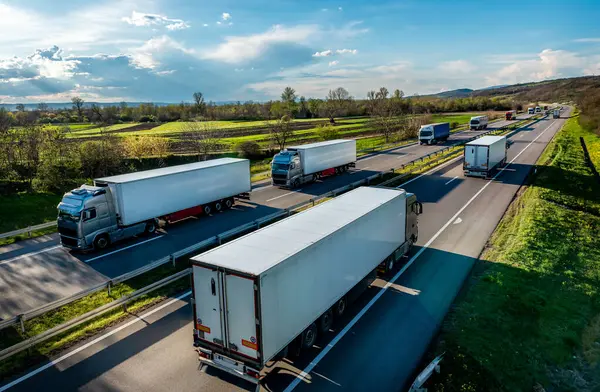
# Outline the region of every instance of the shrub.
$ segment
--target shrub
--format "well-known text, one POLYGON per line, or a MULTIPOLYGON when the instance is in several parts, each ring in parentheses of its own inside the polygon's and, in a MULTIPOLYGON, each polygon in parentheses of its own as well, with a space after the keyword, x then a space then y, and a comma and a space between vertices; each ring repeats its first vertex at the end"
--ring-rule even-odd
POLYGON ((450 129, 455 129, 459 126, 459 122, 451 122, 450 126, 452 128, 450 129))
POLYGON ((239 152, 240 156, 244 158, 253 160, 261 158, 263 154, 260 149, 260 145, 256 142, 252 141, 246 141, 237 145, 237 151, 239 152))
POLYGON ((319 136, 320 139, 325 141, 329 140, 333 140, 338 138, 340 137, 340 133, 336 127, 334 125, 330 124, 320 124, 317 126, 317 130, 316 132, 319 136))

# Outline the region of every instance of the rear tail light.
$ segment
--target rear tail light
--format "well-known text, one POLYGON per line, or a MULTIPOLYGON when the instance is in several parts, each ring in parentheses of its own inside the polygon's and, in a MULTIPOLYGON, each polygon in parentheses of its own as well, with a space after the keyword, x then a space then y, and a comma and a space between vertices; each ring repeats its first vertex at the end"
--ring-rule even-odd
POLYGON ((212 352, 210 351, 199 348, 197 351, 198 351, 198 353, 199 357, 204 358, 210 360, 212 360, 212 352))
POLYGON ((245 372, 247 375, 253 378, 258 379, 260 378, 260 376, 259 372, 253 369, 246 367, 245 372))

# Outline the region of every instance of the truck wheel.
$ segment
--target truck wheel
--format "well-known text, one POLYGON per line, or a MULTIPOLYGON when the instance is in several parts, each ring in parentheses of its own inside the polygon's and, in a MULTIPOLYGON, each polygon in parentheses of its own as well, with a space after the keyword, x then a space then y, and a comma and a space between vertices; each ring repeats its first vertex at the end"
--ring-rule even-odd
POLYGON ((320 317, 319 322, 319 330, 324 333, 329 332, 333 324, 333 310, 329 309, 320 317))
POLYGON ((94 243, 94 248, 97 250, 103 250, 107 248, 110 243, 110 242, 107 235, 100 235, 95 238, 94 243))
POLYGON ((207 205, 203 206, 203 213, 206 215, 210 215, 212 212, 212 207, 210 205, 207 205))
POLYGON ((338 318, 342 316, 345 312, 347 305, 346 298, 344 297, 342 297, 336 304, 334 309, 335 317, 338 318))
POLYGON ((316 343, 318 330, 316 325, 317 324, 313 323, 307 327, 307 329, 303 332, 302 343, 302 347, 305 348, 310 348, 316 343))
POLYGON ((294 189, 299 187, 300 183, 298 179, 295 179, 292 184, 292 188, 294 188, 294 189))
POLYGON ((214 209, 216 213, 217 211, 217 213, 222 211, 223 207, 222 203, 219 201, 218 201, 214 203, 214 209))
POLYGON ((318 180, 318 176, 317 174, 313 174, 311 182, 312 180, 313 184, 315 182, 318 180))
POLYGON ((234 203, 233 199, 231 198, 229 198, 225 200, 224 205, 226 209, 231 209, 234 203))
POLYGON ((150 221, 146 223, 145 232, 145 234, 151 234, 155 232, 156 230, 156 225, 155 221, 150 221))

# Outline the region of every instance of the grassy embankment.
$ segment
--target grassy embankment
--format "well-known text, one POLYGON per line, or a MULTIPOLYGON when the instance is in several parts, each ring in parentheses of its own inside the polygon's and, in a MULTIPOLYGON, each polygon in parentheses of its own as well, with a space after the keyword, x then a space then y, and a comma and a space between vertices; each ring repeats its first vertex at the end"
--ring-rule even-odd
POLYGON ((547 390, 574 391, 600 391, 600 187, 585 162, 579 137, 583 137, 596 166, 600 165, 600 137, 581 129, 576 118, 571 118, 545 151, 537 165, 537 174, 532 176, 531 183, 511 205, 494 233, 473 272, 470 280, 446 318, 434 353, 447 352, 441 366, 442 372, 431 380, 430 391, 541 391, 540 386, 547 390))
MULTIPOLYGON (((12 196, 0 196, 0 233, 4 233, 55 220, 57 213, 56 207, 62 196, 49 193, 40 193, 28 194, 24 193, 12 196)), ((22 239, 28 238, 27 233, 20 236, 0 239, 0 246, 9 244, 22 239)), ((32 233, 32 237, 56 231, 55 228, 51 228, 32 233)))

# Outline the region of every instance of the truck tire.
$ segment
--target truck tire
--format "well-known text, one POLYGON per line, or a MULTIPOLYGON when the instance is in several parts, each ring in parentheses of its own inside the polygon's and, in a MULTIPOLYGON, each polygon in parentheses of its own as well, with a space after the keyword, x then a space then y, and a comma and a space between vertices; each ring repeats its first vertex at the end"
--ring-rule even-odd
POLYGON ((390 273, 391 272, 394 270, 395 265, 395 261, 393 256, 390 256, 386 262, 386 272, 390 273))
POLYGON ((347 307, 347 301, 345 297, 342 297, 336 304, 334 310, 335 317, 338 318, 342 316, 344 314, 347 307))
POLYGON ((302 348, 306 349, 311 348, 316 343, 317 339, 318 330, 316 324, 312 323, 313 324, 309 325, 302 335, 302 348))
POLYGON ((221 201, 216 201, 218 202, 214 202, 214 211, 217 213, 222 211, 223 209, 223 205, 221 201))
POLYGON ((203 206, 203 213, 206 215, 210 215, 212 213, 212 209, 211 205, 208 204, 203 206))
POLYGON ((329 332, 333 324, 333 313, 332 309, 328 309, 319 319, 319 328, 320 332, 325 333, 329 332))
POLYGON ((103 250, 107 248, 110 244, 110 240, 106 234, 101 234, 96 237, 94 241, 94 249, 99 250, 103 250))
POLYGON ((156 230, 156 223, 153 219, 152 221, 147 221, 144 233, 147 234, 153 234, 156 230))
POLYGON ((233 207, 234 201, 232 198, 229 198, 224 201, 224 207, 227 209, 231 209, 233 207))
POLYGON ((294 189, 298 188, 300 184, 299 179, 295 179, 292 183, 292 188, 294 189))

